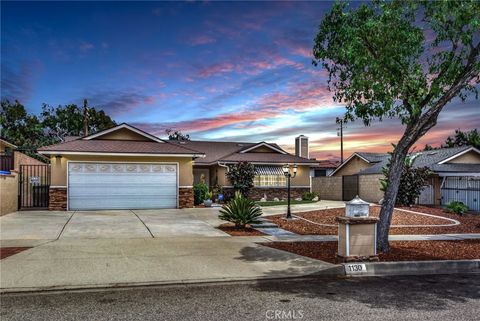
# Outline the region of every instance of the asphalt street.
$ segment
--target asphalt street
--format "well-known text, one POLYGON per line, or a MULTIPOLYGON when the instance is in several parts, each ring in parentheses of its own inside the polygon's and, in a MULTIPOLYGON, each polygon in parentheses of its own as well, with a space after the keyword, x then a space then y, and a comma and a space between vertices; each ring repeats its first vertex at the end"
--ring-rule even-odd
POLYGON ((209 321, 218 320, 398 320, 478 320, 480 309, 480 274, 454 275, 352 278, 346 279, 302 279, 202 285, 190 285, 73 292, 63 292, 35 294, 9 294, 1 296, 1 320, 49 320, 205 320, 209 321))

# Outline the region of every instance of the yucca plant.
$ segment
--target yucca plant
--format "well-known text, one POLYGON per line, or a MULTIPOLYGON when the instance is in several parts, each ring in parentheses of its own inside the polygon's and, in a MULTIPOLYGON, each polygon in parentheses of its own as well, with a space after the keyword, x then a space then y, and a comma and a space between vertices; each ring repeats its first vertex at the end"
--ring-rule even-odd
POLYGON ((260 207, 252 200, 244 197, 241 193, 237 191, 234 198, 226 204, 221 207, 219 218, 222 220, 228 221, 234 223, 237 229, 244 228, 248 224, 256 224, 262 222, 257 218, 262 215, 262 211, 260 207))

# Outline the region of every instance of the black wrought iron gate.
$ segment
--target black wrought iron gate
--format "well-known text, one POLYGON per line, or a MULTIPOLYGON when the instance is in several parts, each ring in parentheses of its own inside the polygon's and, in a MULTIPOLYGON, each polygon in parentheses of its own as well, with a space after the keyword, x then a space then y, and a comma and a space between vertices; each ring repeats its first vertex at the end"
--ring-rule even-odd
POLYGON ((50 165, 20 165, 19 188, 19 209, 44 209, 48 208, 50 179, 50 165))
POLYGON ((349 201, 356 197, 355 196, 359 195, 359 176, 357 175, 350 175, 346 176, 342 176, 342 199, 345 201, 349 201))

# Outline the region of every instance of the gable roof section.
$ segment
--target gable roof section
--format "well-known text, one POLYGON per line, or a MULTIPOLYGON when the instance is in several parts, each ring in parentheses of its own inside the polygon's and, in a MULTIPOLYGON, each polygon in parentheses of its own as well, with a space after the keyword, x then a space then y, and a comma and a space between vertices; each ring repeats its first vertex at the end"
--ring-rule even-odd
POLYGON ((159 143, 164 143, 165 141, 140 129, 125 123, 123 123, 119 125, 99 132, 82 138, 84 140, 88 140, 97 139, 104 135, 108 134, 121 129, 125 129, 129 130, 146 138, 152 141, 159 143))
POLYGON ((287 154, 287 152, 280 148, 278 145, 274 146, 273 144, 269 144, 265 142, 261 142, 259 143, 244 149, 239 152, 242 153, 247 153, 252 151, 260 147, 266 147, 270 149, 274 152, 280 153, 283 154, 287 154))
MULTIPOLYGON (((464 172, 476 168, 475 166, 467 166, 468 164, 445 164, 447 162, 473 150, 480 153, 478 150, 470 146, 460 146, 462 147, 444 148, 414 153, 411 155, 416 155, 414 166, 419 167, 428 166, 432 171, 464 172), (439 166, 441 165, 452 165, 450 166, 439 166)), ((388 161, 388 154, 385 154, 385 158, 380 162, 375 163, 374 165, 359 172, 362 174, 372 174, 381 173, 383 167, 387 165, 388 161)))
POLYGON ((4 144, 4 145, 9 147, 12 148, 16 149, 17 147, 17 146, 9 142, 5 139, 1 137, 0 138, 0 142, 4 144))
POLYGON ((439 162, 437 163, 440 164, 444 164, 462 155, 471 151, 473 151, 477 153, 478 154, 480 154, 480 151, 474 147, 472 146, 465 146, 461 147, 458 147, 459 151, 455 154, 446 158, 439 162))
POLYGON ((226 163, 232 163, 245 161, 247 162, 261 164, 299 164, 318 165, 318 161, 300 157, 293 155, 289 154, 271 153, 234 153, 219 160, 219 162, 226 163))
POLYGON ((358 152, 354 152, 353 154, 349 156, 346 160, 335 169, 330 175, 333 175, 338 171, 352 159, 355 157, 357 157, 366 162, 370 164, 375 163, 383 162, 384 161, 388 161, 388 154, 384 153, 378 153, 358 152))

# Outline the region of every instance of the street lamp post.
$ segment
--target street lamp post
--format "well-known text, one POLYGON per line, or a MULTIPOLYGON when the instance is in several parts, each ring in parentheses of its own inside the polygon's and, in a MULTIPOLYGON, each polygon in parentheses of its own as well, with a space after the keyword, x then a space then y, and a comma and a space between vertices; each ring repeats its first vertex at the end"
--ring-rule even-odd
POLYGON ((287 164, 283 166, 283 172, 287 179, 287 192, 288 196, 287 201, 287 214, 286 218, 287 220, 291 220, 292 219, 291 210, 291 202, 290 198, 291 193, 290 191, 291 187, 290 183, 290 179, 295 177, 298 169, 297 164, 293 165, 293 174, 290 170, 290 165, 287 164))

